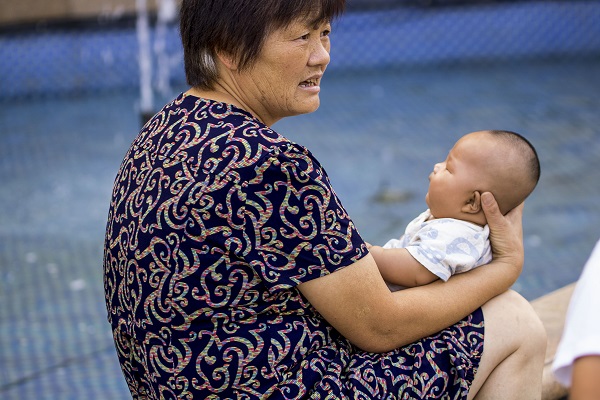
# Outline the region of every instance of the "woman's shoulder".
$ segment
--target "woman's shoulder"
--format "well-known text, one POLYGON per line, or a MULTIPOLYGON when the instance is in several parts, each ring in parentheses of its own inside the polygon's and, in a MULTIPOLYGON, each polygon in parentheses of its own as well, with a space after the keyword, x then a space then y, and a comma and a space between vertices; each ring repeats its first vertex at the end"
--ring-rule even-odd
POLYGON ((182 93, 168 104, 144 127, 141 142, 153 142, 154 146, 142 145, 145 150, 156 147, 165 148, 157 153, 171 158, 176 155, 187 159, 194 153, 194 159, 211 164, 210 172, 214 174, 224 170, 257 169, 273 163, 290 162, 308 170, 322 169, 321 165, 307 148, 294 142, 263 123, 249 112, 231 104, 182 93))
POLYGON ((263 123, 251 113, 232 104, 182 93, 163 109, 168 113, 184 119, 186 124, 194 125, 207 133, 213 132, 220 135, 226 134, 229 141, 241 141, 247 146, 253 147, 258 146, 264 150, 271 149, 275 151, 286 150, 307 152, 306 148, 298 145, 263 123))

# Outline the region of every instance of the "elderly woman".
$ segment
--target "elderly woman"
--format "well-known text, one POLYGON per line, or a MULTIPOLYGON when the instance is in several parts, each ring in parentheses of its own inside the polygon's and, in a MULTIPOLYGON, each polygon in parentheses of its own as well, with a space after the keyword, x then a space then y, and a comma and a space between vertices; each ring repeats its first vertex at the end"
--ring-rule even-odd
POLYGON ((134 399, 278 398, 369 399, 472 398, 539 399, 545 342, 543 329, 525 300, 509 289, 519 275, 523 261, 521 207, 503 217, 490 193, 483 195, 495 256, 490 266, 452 277, 449 281, 393 293, 388 290, 366 245, 331 187, 325 171, 308 150, 270 129, 281 118, 315 111, 319 105, 320 83, 329 61, 331 20, 342 12, 345 0, 182 0, 181 29, 187 79, 192 88, 175 99, 146 124, 127 152, 115 182, 106 234, 104 268, 107 308, 121 366, 134 399))

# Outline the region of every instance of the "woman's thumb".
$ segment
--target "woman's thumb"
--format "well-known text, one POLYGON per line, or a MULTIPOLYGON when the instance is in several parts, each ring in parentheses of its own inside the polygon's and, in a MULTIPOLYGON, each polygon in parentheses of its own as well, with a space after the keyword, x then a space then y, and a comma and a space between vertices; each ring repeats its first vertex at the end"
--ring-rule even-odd
POLYGON ((496 247, 502 246, 500 242, 513 239, 518 239, 522 245, 522 221, 523 203, 508 212, 506 216, 502 215, 497 202, 492 193, 486 192, 481 194, 481 200, 488 225, 490 229, 490 236, 493 244, 496 243, 496 247))
POLYGON ((498 221, 498 218, 502 216, 499 209, 498 205, 492 193, 490 192, 485 192, 481 194, 481 199, 483 206, 483 210, 487 220, 488 224, 494 225, 494 223, 498 221))

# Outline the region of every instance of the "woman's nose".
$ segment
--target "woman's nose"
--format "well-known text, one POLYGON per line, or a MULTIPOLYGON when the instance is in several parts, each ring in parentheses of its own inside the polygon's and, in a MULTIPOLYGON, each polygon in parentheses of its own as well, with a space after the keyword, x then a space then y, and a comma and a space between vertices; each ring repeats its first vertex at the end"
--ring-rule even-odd
POLYGON ((327 39, 327 41, 318 40, 313 47, 310 58, 310 65, 328 65, 330 61, 329 43, 327 39))

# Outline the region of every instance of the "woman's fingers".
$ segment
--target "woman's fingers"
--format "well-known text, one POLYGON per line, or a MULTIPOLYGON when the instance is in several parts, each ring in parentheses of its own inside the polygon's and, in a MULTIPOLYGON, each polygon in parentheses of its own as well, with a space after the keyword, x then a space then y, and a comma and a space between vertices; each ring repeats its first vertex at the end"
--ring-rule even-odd
POLYGON ((494 259, 506 260, 510 264, 520 270, 522 267, 524 255, 522 233, 522 221, 523 203, 511 211, 505 216, 503 216, 493 195, 489 192, 484 192, 482 196, 483 209, 490 229, 490 241, 491 241, 494 259))

